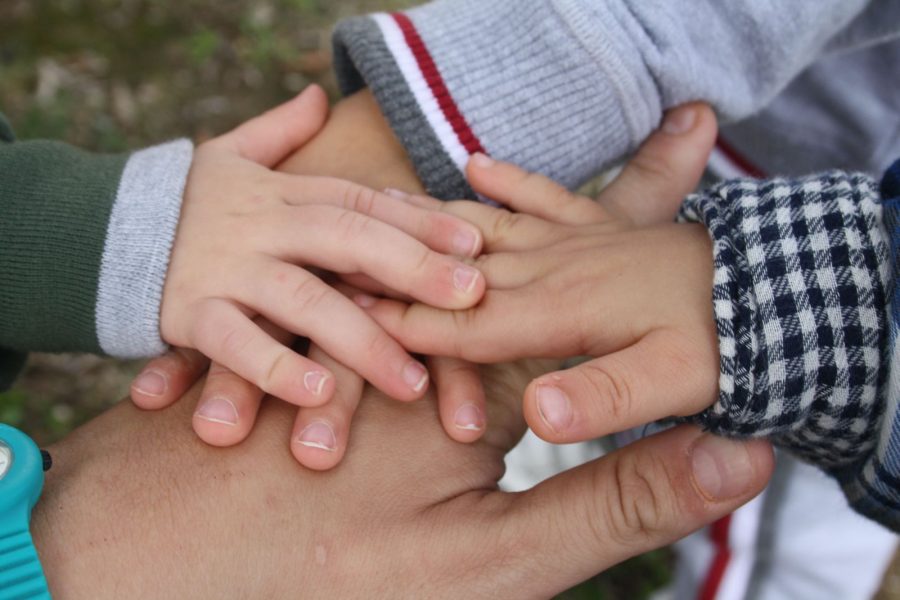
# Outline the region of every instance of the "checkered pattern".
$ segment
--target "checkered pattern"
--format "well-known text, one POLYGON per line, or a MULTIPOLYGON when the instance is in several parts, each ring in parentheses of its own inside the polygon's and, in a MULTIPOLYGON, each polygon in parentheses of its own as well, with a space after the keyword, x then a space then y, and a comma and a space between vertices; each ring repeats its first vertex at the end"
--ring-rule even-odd
POLYGON ((720 394, 717 403, 696 419, 712 431, 733 436, 767 438, 831 472, 860 463, 874 448, 884 406, 883 397, 888 369, 887 297, 890 284, 889 250, 881 223, 882 210, 874 182, 866 175, 832 172, 801 179, 729 180, 687 199, 682 208, 680 220, 705 223, 714 242, 715 271, 713 300, 720 345, 720 394))
POLYGON ((883 422, 878 433, 876 447, 860 468, 847 469, 838 475, 850 502, 858 511, 890 527, 896 531, 900 531, 900 287, 897 283, 897 276, 900 272, 900 159, 886 173, 881 184, 881 194, 884 213, 884 222, 891 239, 892 266, 895 280, 892 296, 890 316, 890 344, 888 352, 892 358, 890 363, 883 422))

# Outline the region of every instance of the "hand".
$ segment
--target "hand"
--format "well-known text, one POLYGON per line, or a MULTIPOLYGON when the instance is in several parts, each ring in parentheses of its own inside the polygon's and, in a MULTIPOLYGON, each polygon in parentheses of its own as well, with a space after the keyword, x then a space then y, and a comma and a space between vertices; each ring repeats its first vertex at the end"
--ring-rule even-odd
MULTIPOLYGON (((324 119, 325 99, 320 89, 312 87, 300 97, 198 148, 187 185, 182 215, 163 294, 161 326, 164 339, 173 345, 195 348, 270 393, 299 405, 321 405, 333 392, 333 376, 327 369, 288 349, 252 319, 259 314, 292 333, 308 336, 391 396, 408 401, 421 396, 428 381, 426 370, 357 308, 310 272, 293 264, 298 263, 348 273, 361 272, 421 300, 443 306, 467 306, 479 299, 484 282, 476 270, 435 250, 472 255, 479 250, 479 234, 470 226, 453 217, 438 219, 419 208, 413 210, 391 198, 341 180, 319 177, 298 177, 270 172, 269 168, 317 131, 324 119)), ((224 401, 206 408, 208 418, 231 424, 236 420, 235 407, 224 401)))
POLYGON ((666 417, 691 415, 713 404, 717 394, 718 352, 712 305, 712 249, 707 232, 697 225, 647 224, 672 219, 683 196, 696 186, 715 136, 715 121, 710 109, 694 105, 679 110, 696 112, 693 134, 674 136, 662 131, 653 135, 596 202, 570 193, 546 178, 522 172, 518 168, 476 157, 469 165, 469 179, 476 190, 521 212, 517 214, 472 203, 438 203, 421 197, 410 202, 465 218, 483 229, 486 253, 477 262, 488 281, 488 291, 478 307, 454 312, 360 295, 355 300, 410 351, 453 356, 484 363, 535 357, 593 356, 598 357, 572 369, 550 373, 534 380, 525 393, 525 417, 535 433, 552 442, 570 442, 592 438, 666 417))
POLYGON ((398 404, 369 389, 361 404, 353 442, 341 468, 324 475, 301 469, 281 444, 294 418, 284 403, 267 402, 249 439, 238 449, 212 449, 198 442, 184 423, 198 397, 199 386, 169 410, 143 415, 124 402, 51 448, 55 463, 34 513, 32 531, 55 598, 364 598, 378 597, 547 598, 624 559, 665 544, 729 512, 761 490, 772 469, 772 455, 767 443, 727 441, 684 427, 655 436, 548 481, 524 494, 507 494, 497 491, 503 455, 522 431, 517 399, 532 372, 514 371, 486 371, 492 426, 479 444, 456 444, 440 433, 434 402, 398 404))
MULTIPOLYGON (((321 173, 337 177, 349 176, 367 184, 383 187, 388 183, 410 190, 421 190, 403 149, 383 119, 371 94, 360 93, 339 103, 332 117, 321 131, 280 165, 278 169, 296 174, 321 173)), ((347 447, 350 424, 360 399, 363 382, 354 371, 342 366, 323 350, 312 343, 308 357, 333 375, 334 394, 331 401, 322 406, 300 407, 290 445, 291 451, 302 464, 313 469, 328 469, 339 463, 347 447)), ((230 446, 241 442, 252 430, 264 392, 260 388, 221 364, 213 362, 193 418, 194 429, 205 442, 218 446, 230 446), (205 407, 223 402, 235 419, 234 423, 204 417, 205 407)), ((182 348, 176 348, 161 357, 151 360, 132 385, 131 394, 136 405, 149 410, 164 408, 180 397, 207 369, 209 362, 202 354, 182 348)), ((476 365, 464 365, 454 359, 428 359, 428 367, 442 400, 442 417, 449 406, 474 405, 481 420, 481 428, 473 428, 471 420, 460 427, 449 426, 451 437, 460 441, 472 441, 482 434, 485 426, 484 397, 476 365)), ((279 343, 289 345, 294 336, 258 316, 255 324, 279 343)), ((459 246, 450 238, 437 236, 437 242, 444 241, 437 249, 452 252, 459 246)), ((472 413, 470 408, 457 415, 453 412, 446 416, 445 423, 454 423, 457 416, 464 417, 472 413)), ((436 223, 435 233, 441 233, 444 221, 427 221, 423 224, 436 223)), ((429 211, 421 214, 431 220, 436 214, 429 211)), ((475 230, 468 224, 462 233, 475 230)))

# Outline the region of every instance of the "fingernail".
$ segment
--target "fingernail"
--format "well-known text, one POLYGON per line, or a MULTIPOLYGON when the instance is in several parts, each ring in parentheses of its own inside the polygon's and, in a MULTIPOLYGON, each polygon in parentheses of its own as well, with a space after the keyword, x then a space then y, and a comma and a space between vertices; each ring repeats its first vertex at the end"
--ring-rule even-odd
POLYGON ((402 377, 406 384, 416 392, 419 392, 424 389, 428 381, 428 373, 424 366, 417 362, 409 362, 404 368, 402 372, 402 377))
POLYGON ((399 200, 405 200, 409 198, 409 194, 400 190, 392 188, 386 188, 384 191, 385 194, 399 200))
POLYGON ((454 234, 452 245, 454 254, 461 256, 474 256, 477 248, 478 236, 473 231, 467 230, 462 230, 454 234))
POLYGON ((571 423, 572 419, 571 405, 566 395, 558 387, 543 385, 539 385, 536 392, 539 413, 542 419, 552 431, 559 433, 565 431, 571 423))
POLYGON ((232 426, 237 425, 238 417, 237 411, 234 405, 230 400, 220 397, 214 397, 205 401, 199 408, 195 414, 200 418, 212 422, 232 426))
POLYGON ((672 135, 681 135, 691 130, 695 124, 697 112, 694 108, 681 108, 669 111, 666 115, 662 127, 663 132, 672 135))
POLYGON ((711 500, 726 500, 737 496, 745 492, 751 482, 754 473, 753 464, 745 442, 736 441, 705 433, 695 444, 692 453, 692 469, 695 482, 699 489, 711 500))
POLYGON ((496 164, 494 160, 485 154, 480 152, 477 152, 471 156, 471 161, 477 166, 481 168, 489 168, 496 164))
POLYGON ((306 426, 301 432, 297 440, 301 445, 311 447, 330 452, 336 451, 336 438, 332 428, 327 422, 317 421, 306 426))
POLYGON ((305 374, 303 379, 305 388, 316 395, 321 395, 323 389, 328 379, 328 374, 318 371, 310 371, 305 374))
POLYGON ((154 370, 144 371, 132 384, 133 389, 145 395, 152 396, 160 396, 166 392, 167 388, 167 380, 164 375, 154 370))
POLYGON ((456 428, 463 430, 470 430, 479 431, 483 429, 484 425, 484 420, 480 409, 475 404, 467 404, 460 407, 456 412, 454 418, 454 424, 456 428))
POLYGON ((456 289, 466 294, 470 293, 474 287, 480 275, 479 271, 470 267, 462 266, 455 269, 453 273, 453 284, 456 289))
POLYGON ((375 305, 377 301, 375 297, 365 294, 357 294, 353 296, 353 301, 359 306, 363 308, 369 308, 375 305))

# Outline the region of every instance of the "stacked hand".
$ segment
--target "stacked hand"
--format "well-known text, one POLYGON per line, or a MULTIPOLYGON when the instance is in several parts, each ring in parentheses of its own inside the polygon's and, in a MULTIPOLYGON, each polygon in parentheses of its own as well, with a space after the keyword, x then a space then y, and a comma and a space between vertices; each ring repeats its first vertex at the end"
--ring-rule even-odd
MULTIPOLYGON (((478 230, 460 219, 409 206, 367 188, 336 178, 290 175, 270 169, 319 131, 326 118, 327 102, 321 89, 312 87, 295 99, 198 148, 192 165, 162 298, 161 331, 165 341, 180 348, 193 348, 260 390, 256 401, 244 402, 211 386, 194 415, 195 429, 208 442, 225 445, 238 442, 250 431, 262 391, 297 405, 313 407, 327 403, 335 393, 335 365, 326 352, 393 398, 409 401, 422 397, 428 384, 428 372, 361 310, 318 276, 318 269, 347 274, 359 274, 410 297, 444 308, 465 308, 480 300, 485 284, 477 270, 449 255, 474 256, 481 250, 478 230), (288 347, 294 335, 309 337, 319 349, 306 357, 288 347)), ((167 405, 181 389, 170 388, 165 369, 151 369, 135 384, 134 400, 147 409, 167 405)), ((312 431, 311 445, 328 446, 327 432, 312 431)), ((202 356, 182 353, 194 364, 203 364, 202 356)))
MULTIPOLYGON (((682 197, 694 188, 716 135, 715 120, 710 110, 696 104, 671 112, 661 132, 651 137, 612 185, 595 201, 573 195, 542 177, 525 174, 510 166, 477 159, 470 163, 469 176, 479 191, 523 212, 518 214, 465 202, 441 203, 419 197, 408 197, 406 204, 432 213, 462 216, 485 230, 485 255, 479 264, 490 272, 489 289, 481 306, 464 312, 439 313, 417 305, 408 311, 398 304, 358 295, 356 299, 409 347, 445 356, 427 359, 438 391, 441 422, 454 440, 474 441, 485 431, 486 414, 478 367, 458 356, 489 363, 516 356, 565 356, 591 353, 601 357, 576 369, 540 377, 525 394, 528 423, 542 436, 552 441, 575 441, 665 416, 697 412, 714 401, 717 367, 711 305, 711 253, 706 233, 694 226, 656 225, 670 221, 682 197)), ((291 450, 300 462, 312 468, 329 468, 341 461, 349 436, 349 427, 362 391, 362 379, 314 346, 308 356, 333 371, 338 382, 333 400, 323 406, 300 408, 292 435, 291 450)), ((213 365, 199 403, 220 395, 239 407, 242 419, 238 427, 224 427, 195 417, 195 427, 205 440, 222 446, 237 443, 248 434, 264 392, 224 367, 213 365)), ((150 363, 145 371, 166 379, 166 389, 153 399, 133 388, 133 396, 143 407, 166 405, 182 394, 206 367, 196 353, 177 351, 150 363)), ((355 276, 354 283, 372 280, 355 276)))
POLYGON ((596 201, 573 194, 545 178, 478 155, 469 163, 468 177, 475 190, 514 209, 516 213, 471 202, 441 203, 425 197, 409 197, 407 203, 457 216, 478 225, 484 234, 484 253, 476 262, 489 287, 481 303, 470 309, 450 311, 357 293, 354 300, 410 351, 456 357, 483 364, 533 357, 563 357, 586 355, 596 358, 571 369, 549 373, 534 380, 525 393, 525 417, 534 431, 549 442, 574 442, 618 431, 666 417, 691 415, 713 404, 717 394, 718 352, 712 301, 712 249, 708 234, 702 226, 671 223, 683 197, 696 186, 715 136, 715 120, 708 108, 695 105, 680 108, 668 117, 673 120, 694 113, 691 134, 681 137, 658 131, 596 201))

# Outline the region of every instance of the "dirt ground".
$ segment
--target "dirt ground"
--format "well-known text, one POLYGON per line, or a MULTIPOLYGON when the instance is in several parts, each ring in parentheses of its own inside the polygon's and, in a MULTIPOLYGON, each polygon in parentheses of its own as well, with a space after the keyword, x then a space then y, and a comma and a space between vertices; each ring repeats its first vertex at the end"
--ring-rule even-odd
MULTIPOLYGON (((330 28, 337 20, 348 15, 412 5, 409 0, 1 0, 0 13, 0 109, 8 115, 20 138, 59 138, 94 151, 116 152, 186 135, 200 142, 290 97, 313 81, 324 86, 333 99, 338 96, 330 69, 330 28)), ((40 443, 52 442, 125 396, 129 382, 141 364, 77 355, 34 355, 13 390, 0 394, 0 420, 29 430, 40 443)), ((569 599, 642 599, 669 580, 671 556, 664 550, 632 560, 560 596, 569 599)), ((885 580, 879 600, 900 600, 900 561, 895 561, 885 580)))

